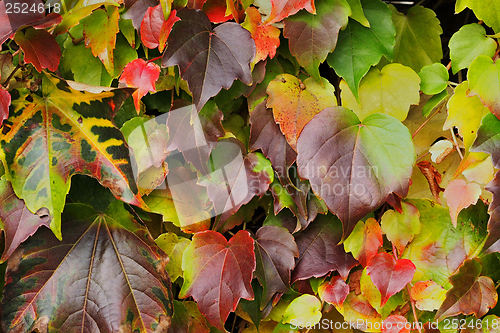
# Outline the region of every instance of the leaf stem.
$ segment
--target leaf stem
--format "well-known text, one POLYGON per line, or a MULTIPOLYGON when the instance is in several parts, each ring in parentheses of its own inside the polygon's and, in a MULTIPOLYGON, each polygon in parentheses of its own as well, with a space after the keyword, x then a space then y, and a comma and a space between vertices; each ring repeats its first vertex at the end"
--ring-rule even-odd
POLYGON ((463 160, 463 156, 460 150, 460 146, 459 148, 455 135, 453 131, 453 127, 450 127, 450 132, 451 130, 452 137, 454 144, 455 147, 461 159, 462 160, 463 160))
POLYGON ((163 55, 161 55, 159 56, 149 60, 147 60, 147 63, 149 63, 157 60, 163 57, 163 55))
POLYGON ((80 42, 84 40, 84 39, 83 35, 81 38, 76 38, 76 39, 72 36, 70 32, 68 30, 68 34, 71 39, 72 39, 72 43, 75 45, 78 45, 80 42))
POLYGON ((19 64, 18 64, 10 74, 7 78, 6 80, 2 85, 4 88, 7 87, 8 84, 17 71, 19 69, 23 66, 19 64))
POLYGON ((410 298, 410 302, 411 304, 412 310, 414 317, 414 321, 416 325, 417 329, 419 333, 422 333, 421 328, 418 321, 418 317, 416 313, 415 304, 413 299, 412 299, 409 286, 408 285, 406 286, 408 294, 410 298))
POLYGON ((433 117, 439 113, 445 104, 443 103, 435 112, 435 113, 428 117, 426 121, 424 121, 418 129, 413 133, 412 138, 413 139, 418 133, 433 117))
POLYGON ((449 71, 450 70, 452 65, 451 60, 446 67, 447 70, 449 71))

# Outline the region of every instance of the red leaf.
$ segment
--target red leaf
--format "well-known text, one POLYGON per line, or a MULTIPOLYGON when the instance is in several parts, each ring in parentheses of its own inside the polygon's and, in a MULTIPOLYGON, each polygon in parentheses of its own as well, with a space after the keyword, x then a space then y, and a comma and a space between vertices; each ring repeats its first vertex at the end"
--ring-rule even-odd
POLYGON ((125 13, 121 14, 121 19, 131 19, 133 24, 134 28, 139 31, 141 27, 142 20, 144 19, 146 12, 148 8, 156 6, 159 2, 156 0, 135 0, 132 5, 127 5, 127 1, 125 1, 126 5, 128 9, 125 13))
POLYGON ((3 121, 7 119, 9 115, 9 107, 11 103, 11 97, 9 93, 5 90, 1 88, 0 89, 0 127, 2 126, 3 122, 3 121))
POLYGON ((368 274, 374 284, 381 293, 381 307, 384 306, 389 298, 404 288, 412 279, 416 269, 415 265, 409 259, 400 259, 396 261, 389 253, 382 252, 371 259, 366 268, 368 274))
POLYGON ((281 31, 277 28, 270 25, 261 25, 261 15, 255 7, 249 7, 246 11, 246 15, 245 22, 243 26, 250 31, 255 42, 256 46, 256 55, 253 62, 256 63, 269 57, 272 58, 276 55, 276 50, 280 44, 279 36, 281 31))
POLYGON ((191 9, 202 9, 204 4, 207 0, 188 0, 187 3, 187 7, 191 9))
POLYGON ((206 14, 211 22, 218 24, 219 23, 223 23, 229 20, 233 19, 232 13, 226 16, 226 0, 208 0, 203 6, 203 10, 206 14))
POLYGON ((331 280, 320 285, 318 291, 319 295, 322 300, 334 305, 339 306, 344 302, 349 293, 349 287, 342 278, 338 276, 334 276, 331 280))
POLYGON ((153 63, 148 63, 144 60, 139 58, 127 64, 122 73, 119 80, 120 82, 125 84, 130 87, 135 87, 139 88, 132 94, 134 101, 135 107, 138 113, 140 109, 139 100, 150 91, 155 92, 155 81, 159 78, 160 70, 159 66, 153 63))
POLYGON ((190 245, 186 249, 183 256, 184 283, 178 297, 182 298, 192 296, 196 301, 200 310, 212 325, 224 331, 224 323, 230 312, 235 310, 240 298, 252 300, 254 296, 251 284, 252 274, 256 266, 254 251, 254 242, 248 231, 241 230, 228 241, 221 234, 214 231, 207 231, 195 234, 190 245))
POLYGON ((406 318, 400 315, 391 315, 384 320, 383 323, 381 332, 384 333, 410 333, 410 327, 406 318))
POLYGON ((304 9, 313 14, 317 13, 314 4, 314 0, 271 0, 272 9, 269 18, 263 24, 270 24, 278 22, 289 16, 294 14, 298 12, 299 10, 304 9))
POLYGON ((373 218, 368 218, 364 224, 361 220, 358 222, 350 236, 345 240, 344 245, 347 251, 351 252, 356 259, 360 262, 363 267, 366 267, 370 260, 378 253, 378 249, 383 245, 382 230, 378 222, 373 218))
POLYGON ((163 52, 168 37, 173 26, 176 21, 181 20, 176 15, 176 10, 172 10, 167 20, 164 19, 163 11, 161 5, 157 5, 156 7, 149 7, 146 12, 141 24, 141 40, 145 46, 151 49, 158 47, 159 51, 163 52))
POLYGON ((61 55, 61 50, 55 39, 51 34, 44 30, 37 30, 31 27, 28 27, 25 32, 19 31, 15 36, 14 40, 22 49, 25 55, 25 61, 34 65, 38 72, 41 72, 44 67, 54 72, 58 68, 61 55))
POLYGON ((481 189, 479 185, 480 184, 472 183, 467 184, 464 179, 455 179, 449 183, 444 192, 444 198, 446 198, 447 203, 449 207, 451 219, 454 227, 458 226, 457 225, 457 220, 459 212, 463 209, 468 207, 472 204, 475 204, 479 198, 481 194, 481 189))

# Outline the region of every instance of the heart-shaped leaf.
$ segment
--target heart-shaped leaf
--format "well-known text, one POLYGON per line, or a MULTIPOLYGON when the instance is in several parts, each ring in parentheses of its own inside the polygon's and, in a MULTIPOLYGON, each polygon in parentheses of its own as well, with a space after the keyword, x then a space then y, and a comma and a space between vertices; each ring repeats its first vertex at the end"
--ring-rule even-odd
POLYGON ((414 149, 408 129, 395 118, 381 114, 372 114, 361 123, 353 112, 343 107, 334 107, 326 109, 314 117, 305 127, 297 142, 298 155, 297 160, 299 175, 310 181, 312 189, 317 196, 324 200, 330 211, 339 216, 343 223, 343 239, 347 237, 361 218, 384 203, 392 192, 404 198, 407 193, 414 160, 414 149))
POLYGON ((42 29, 36 29, 29 27, 24 31, 20 31, 15 35, 14 40, 21 48, 23 50, 26 62, 34 65, 38 72, 42 72, 42 69, 46 68, 52 71, 57 70, 61 56, 61 50, 54 37, 46 31, 42 29))
POLYGON ((70 332, 76 330, 92 332, 101 331, 130 331, 152 332, 160 328, 167 331, 173 311, 170 279, 163 268, 169 257, 155 245, 146 228, 134 221, 121 202, 116 201, 104 212, 98 212, 83 204, 67 204, 63 216, 64 241, 58 241, 48 229, 41 229, 20 247, 13 261, 9 261, 8 278, 2 301, 2 326, 5 331, 31 332, 33 325, 43 332, 52 331, 70 332))
POLYGON ((379 248, 383 245, 382 230, 378 222, 373 218, 368 218, 364 224, 363 221, 359 221, 350 235, 344 242, 345 251, 351 252, 354 257, 358 260, 364 268, 368 263, 378 252, 379 248))
POLYGON ((493 162, 494 167, 500 168, 500 120, 491 113, 487 113, 483 118, 480 126, 477 132, 477 138, 472 145, 471 151, 476 152, 483 152, 491 154, 493 162))
POLYGON ((469 96, 477 95, 485 106, 498 118, 500 119, 500 66, 493 61, 490 57, 483 55, 479 55, 471 64, 468 73, 469 87, 470 91, 469 96))
POLYGON ((178 236, 175 233, 169 232, 160 235, 155 241, 158 246, 168 255, 169 261, 165 267, 166 271, 168 272, 172 282, 176 281, 178 277, 183 277, 182 262, 183 254, 185 250, 191 241, 186 238, 178 236))
POLYGON ((497 1, 493 0, 461 0, 457 1, 455 9, 456 13, 463 11, 467 7, 472 9, 478 20, 482 20, 489 26, 493 28, 496 33, 500 33, 500 5, 497 1))
POLYGON ((439 308, 445 299, 446 295, 446 290, 435 282, 430 280, 428 281, 419 281, 413 285, 410 292, 411 298, 415 301, 415 305, 419 310, 426 311, 433 311, 439 309, 439 308))
POLYGON ((473 183, 467 183, 462 179, 455 179, 449 183, 444 192, 444 196, 446 199, 448 204, 453 225, 456 227, 457 225, 457 219, 459 212, 463 209, 468 207, 472 204, 475 204, 479 198, 481 194, 481 189, 479 184, 473 183))
POLYGON ((394 257, 387 253, 381 252, 371 259, 366 267, 367 273, 381 294, 381 306, 384 306, 388 299, 404 288, 412 279, 416 269, 415 265, 409 259, 400 259, 396 260, 394 257))
POLYGON ((420 88, 423 93, 430 95, 438 94, 446 88, 448 84, 449 76, 448 71, 445 66, 440 63, 433 63, 435 64, 424 66, 418 74, 420 76, 421 80, 420 88))
POLYGON ((235 310, 240 298, 244 298, 250 300, 254 297, 251 285, 252 273, 255 269, 256 265, 254 251, 254 242, 247 231, 241 230, 228 241, 219 232, 207 231, 195 234, 190 244, 184 252, 182 267, 184 271, 184 282, 179 295, 181 298, 192 296, 196 301, 200 310, 212 325, 224 331, 224 323, 230 312, 235 310))
POLYGON ((139 58, 132 61, 126 65, 120 77, 119 82, 126 84, 126 86, 139 88, 132 94, 134 100, 134 104, 137 112, 139 113, 140 109, 140 99, 149 92, 155 92, 155 82, 159 79, 160 70, 159 66, 154 63, 150 62, 149 63, 144 60, 139 58))
POLYGON ((381 219, 381 228, 387 238, 397 249, 399 254, 402 254, 406 246, 421 229, 420 215, 417 209, 414 205, 404 202, 402 202, 402 214, 394 210, 389 210, 385 212, 381 219))
POLYGON ((60 214, 63 210, 66 195, 70 189, 70 177, 76 173, 86 174, 98 179, 103 186, 108 187, 115 196, 126 202, 144 207, 144 203, 138 194, 130 162, 128 148, 122 134, 112 121, 112 115, 130 93, 130 89, 116 89, 95 93, 75 90, 64 81, 52 75, 44 75, 42 83, 43 89, 41 97, 36 94, 16 93, 12 103, 15 111, 10 119, 14 125, 9 132, 4 135, 0 143, 0 153, 8 171, 7 175, 16 194, 23 200, 30 211, 35 212, 43 207, 47 208, 52 219, 51 228, 57 237, 61 239, 60 226, 60 214))
POLYGON ((288 306, 284 312, 282 322, 285 323, 290 323, 292 324, 299 323, 298 327, 299 326, 313 326, 317 324, 320 320, 322 316, 321 307, 321 303, 318 298, 312 295, 307 294, 303 294, 293 300, 288 306))
POLYGON ((177 13, 180 20, 174 25, 167 41, 168 45, 162 59, 162 66, 166 67, 178 65, 183 79, 187 81, 190 90, 193 94, 193 101, 199 111, 209 98, 217 94, 222 88, 229 89, 235 79, 239 78, 242 82, 248 85, 252 83, 250 63, 253 59, 255 54, 255 44, 249 32, 236 23, 224 23, 212 29, 210 21, 204 12, 187 9, 182 9, 177 13))
POLYGON ((338 306, 342 304, 348 295, 349 293, 349 287, 346 283, 342 278, 338 276, 334 276, 330 281, 322 283, 318 289, 318 294, 322 301, 338 306))
POLYGON ((181 20, 176 15, 176 10, 171 11, 168 19, 164 19, 164 15, 161 4, 154 7, 149 7, 146 12, 141 24, 141 42, 148 48, 153 49, 157 47, 160 52, 164 51, 168 37, 175 22, 181 20))

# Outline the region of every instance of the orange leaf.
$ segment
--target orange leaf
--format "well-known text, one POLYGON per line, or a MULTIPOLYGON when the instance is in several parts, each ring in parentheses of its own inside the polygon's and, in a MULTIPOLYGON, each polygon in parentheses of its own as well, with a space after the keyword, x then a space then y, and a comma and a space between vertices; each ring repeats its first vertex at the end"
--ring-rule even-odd
POLYGON ((467 184, 464 179, 455 179, 449 183, 447 187, 444 192, 444 197, 446 198, 448 206, 449 206, 450 214, 454 227, 458 226, 457 225, 457 219, 459 212, 463 209, 468 207, 472 204, 475 204, 481 194, 481 189, 479 185, 480 184, 472 183, 467 184))
POLYGON ((422 173, 425 177, 429 183, 430 189, 434 197, 439 204, 441 204, 439 194, 441 191, 445 191, 439 185, 442 180, 441 176, 437 170, 432 164, 431 162, 427 161, 422 161, 416 164, 422 173))
POLYGON ((270 25, 261 25, 261 15, 255 7, 248 7, 246 13, 247 14, 243 27, 250 31, 256 45, 256 55, 254 59, 254 64, 269 57, 272 58, 275 56, 277 47, 280 45, 279 34, 280 36, 280 30, 270 25))
POLYGON ((130 87, 137 87, 138 89, 132 94, 137 112, 139 112, 140 108, 139 100, 149 92, 155 92, 155 81, 159 78, 160 70, 159 66, 153 63, 148 63, 142 59, 136 59, 128 64, 124 69, 118 82, 124 83, 130 87))
POLYGON ((411 324, 409 324, 406 318, 400 315, 391 315, 384 320, 383 323, 381 332, 384 333, 410 333, 410 330, 411 324))

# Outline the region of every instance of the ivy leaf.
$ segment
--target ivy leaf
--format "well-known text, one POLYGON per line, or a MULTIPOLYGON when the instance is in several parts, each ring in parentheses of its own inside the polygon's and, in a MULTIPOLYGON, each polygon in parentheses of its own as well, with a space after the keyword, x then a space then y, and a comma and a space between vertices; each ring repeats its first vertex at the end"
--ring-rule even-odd
POLYGON ((297 164, 300 176, 309 180, 315 195, 324 200, 330 211, 339 216, 343 223, 343 240, 349 235, 358 221, 365 215, 382 205, 393 192, 404 198, 408 190, 408 182, 410 178, 415 157, 413 144, 408 129, 395 118, 381 114, 372 114, 361 123, 353 112, 343 107, 333 107, 326 109, 314 117, 305 127, 297 143, 297 164))
POLYGON ((378 0, 361 0, 362 7, 371 27, 368 28, 355 21, 350 20, 345 30, 340 31, 336 48, 327 58, 328 64, 334 69, 336 73, 346 81, 354 96, 358 99, 358 89, 359 83, 368 71, 372 65, 376 65, 384 55, 389 60, 393 60, 395 28, 390 18, 391 13, 386 4, 378 0))
POLYGON ((317 82, 312 78, 308 78, 303 82, 299 79, 289 74, 281 74, 268 84, 267 91, 269 97, 267 101, 267 107, 273 109, 274 118, 279 125, 281 130, 291 147, 296 150, 297 139, 301 133, 305 125, 319 112, 328 107, 337 105, 334 88, 326 79, 322 78, 321 84, 317 82))
POLYGON ((407 319, 403 316, 399 315, 391 315, 383 321, 383 325, 381 331, 383 333, 410 333, 410 330, 407 319))
POLYGON ((172 282, 176 281, 178 277, 183 277, 182 262, 183 254, 185 250, 189 245, 191 241, 186 238, 178 236, 175 233, 169 232, 160 235, 155 241, 158 246, 167 254, 169 258, 169 262, 166 264, 165 268, 171 278, 172 282))
POLYGON ((141 27, 142 20, 143 20, 148 9, 148 8, 157 6, 159 1, 153 0, 135 0, 132 4, 127 6, 128 10, 121 15, 121 19, 131 19, 134 27, 136 30, 140 31, 141 27))
POLYGON ((381 305, 382 295, 378 288, 374 283, 371 278, 367 273, 367 268, 364 268, 361 275, 359 282, 359 287, 361 292, 363 296, 377 312, 381 314, 382 318, 385 318, 397 308, 397 307, 405 304, 405 302, 401 296, 401 294, 397 294, 392 297, 388 298, 388 300, 385 304, 381 305))
POLYGON ((0 88, 0 128, 2 127, 3 121, 7 119, 9 116, 9 107, 11 103, 11 96, 8 91, 2 88, 0 88))
POLYGON ((443 32, 435 13, 431 9, 420 6, 414 6, 409 9, 406 15, 399 13, 393 5, 388 6, 392 12, 392 19, 396 28, 396 43, 394 47, 394 61, 410 67, 418 73, 424 66, 440 62, 443 56, 440 36, 443 32))
POLYGON ((341 92, 342 106, 351 109, 362 120, 374 113, 383 113, 394 117, 401 121, 406 118, 411 104, 418 104, 420 100, 419 88, 420 79, 416 73, 410 68, 397 63, 385 65, 380 71, 378 68, 372 68, 360 82, 359 91, 359 104, 344 80, 340 82, 340 86, 341 92))
POLYGON ((434 281, 418 281, 412 286, 410 294, 411 298, 415 301, 415 305, 419 310, 426 311, 433 311, 439 309, 439 308, 445 299, 446 295, 446 290, 434 281))
POLYGON ((344 242, 344 246, 346 251, 351 253, 360 263, 365 268, 369 262, 378 252, 379 248, 383 245, 382 230, 378 222, 374 218, 370 218, 365 221, 367 222, 360 221, 358 222, 350 235, 344 242))
POLYGON ((349 287, 342 278, 338 276, 334 276, 330 281, 322 283, 318 289, 318 294, 322 301, 338 306, 342 305, 349 293, 349 287))
POLYGON ((493 58, 497 45, 494 39, 486 36, 486 32, 484 27, 476 23, 466 25, 462 26, 458 32, 454 33, 449 42, 450 54, 453 72, 455 75, 460 69, 468 68, 473 60, 480 55, 484 55, 493 58))
POLYGON ((299 280, 305 280, 314 277, 320 277, 332 271, 337 270, 345 280, 347 279, 350 269, 358 264, 351 254, 345 252, 343 244, 339 244, 342 235, 341 224, 339 220, 336 216, 330 214, 319 216, 303 231, 296 237, 296 241, 299 251, 299 256, 296 261, 295 268, 292 273, 292 282, 299 280))
POLYGON ((263 24, 272 24, 281 21, 286 18, 297 13, 299 10, 304 9, 313 14, 316 14, 315 4, 314 0, 270 0, 272 8, 270 13, 267 19, 263 24))
POLYGON ((141 24, 141 40, 144 46, 150 49, 157 48, 162 53, 166 45, 167 39, 175 22, 181 20, 176 15, 176 10, 171 10, 169 17, 165 20, 161 4, 154 7, 149 7, 146 12, 141 24))
POLYGON ((420 87, 423 93, 430 95, 437 94, 446 89, 449 78, 448 71, 444 65, 440 63, 433 63, 435 64, 424 66, 418 74, 421 79, 421 83, 420 87))
POLYGON ((492 59, 483 55, 479 55, 471 64, 468 73, 469 88, 470 88, 469 96, 479 96, 482 102, 496 117, 500 119, 500 68, 494 63, 492 59))
POLYGON ((388 299, 404 288, 412 279, 416 269, 415 265, 409 259, 394 259, 394 257, 387 253, 381 252, 371 259, 366 267, 367 273, 377 288, 381 293, 381 306, 384 306, 388 299))
POLYGON ((370 24, 363 11, 362 5, 360 0, 347 0, 348 3, 351 9, 351 13, 349 16, 364 26, 368 28, 370 27, 370 24))
POLYGON ((50 218, 46 213, 46 209, 41 209, 35 214, 31 213, 27 208, 22 200, 17 197, 14 192, 11 185, 4 175, 0 179, 0 210, 0 230, 3 230, 5 239, 5 246, 0 262, 6 261, 18 247, 18 246, 30 236, 34 234, 39 227, 44 226, 49 227, 50 218))
POLYGON ((291 271, 295 266, 295 258, 299 256, 299 250, 292 235, 285 228, 270 225, 262 226, 256 233, 255 246, 256 268, 255 274, 263 288, 263 296, 260 308, 264 308, 269 302, 275 293, 285 293, 289 291, 290 285, 290 275, 291 271))
POLYGON ((481 194, 481 189, 479 184, 473 183, 467 183, 462 179, 455 179, 449 183, 444 192, 444 197, 447 201, 447 205, 449 206, 450 214, 454 228, 457 224, 457 219, 459 212, 463 209, 468 207, 472 204, 476 204, 478 199, 481 194))
POLYGON ((500 33, 500 7, 499 3, 494 0, 458 0, 455 9, 456 13, 463 11, 467 7, 473 10, 474 13, 478 19, 483 21, 489 26, 493 28, 496 33, 500 33))
POLYGON ((9 266, 2 304, 2 325, 4 330, 30 331, 34 327, 39 327, 40 331, 60 331, 69 332, 77 329, 87 331, 105 330, 110 332, 122 330, 150 332, 160 328, 167 330, 172 314, 172 298, 170 280, 163 270, 168 257, 155 244, 146 229, 133 220, 120 201, 116 201, 104 212, 98 212, 83 204, 67 204, 63 216, 64 241, 58 241, 48 229, 41 229, 21 246, 15 261, 9 266))
POLYGON ((113 50, 116 44, 116 36, 119 30, 118 22, 119 18, 118 8, 114 6, 107 6, 106 9, 97 9, 90 15, 81 20, 81 24, 83 24, 84 30, 85 43, 86 47, 90 47, 93 55, 101 60, 109 74, 113 76, 114 70, 114 59, 113 50))
POLYGON ((254 297, 251 285, 252 273, 256 266, 254 251, 254 242, 247 231, 240 230, 228 241, 219 233, 212 231, 199 232, 194 235, 190 245, 186 249, 184 253, 182 267, 184 271, 184 282, 179 295, 181 298, 192 296, 197 303, 200 310, 212 325, 224 331, 224 323, 230 312, 235 310, 241 297, 251 301, 254 297))
POLYGON ((14 38, 15 42, 20 46, 24 53, 26 62, 33 64, 38 72, 42 72, 42 69, 46 68, 52 71, 57 70, 61 56, 61 51, 54 37, 46 31, 42 29, 36 29, 29 27, 23 32, 22 30, 17 33, 14 38))
POLYGON ((285 323, 295 324, 298 323, 308 323, 309 325, 313 326, 319 322, 322 316, 321 307, 321 303, 318 298, 312 295, 307 294, 303 294, 293 300, 288 306, 284 312, 282 322, 285 323))
POLYGON ((129 87, 135 87, 139 88, 132 94, 136 110, 139 114, 140 108, 140 99, 149 92, 155 92, 155 82, 159 79, 160 70, 159 66, 151 62, 147 62, 144 60, 139 58, 134 60, 126 65, 120 77, 119 82, 125 84, 129 87))
POLYGON ((246 14, 245 21, 242 25, 244 28, 250 31, 256 46, 256 54, 253 62, 256 63, 266 59, 269 55, 269 58, 274 58, 277 49, 280 44, 279 37, 281 33, 279 29, 270 25, 265 25, 261 24, 261 15, 256 7, 248 7, 246 10, 246 14))
POLYGON ((500 252, 500 241, 499 243, 500 235, 500 229, 498 228, 498 224, 500 221, 500 172, 497 172, 494 179, 490 182, 486 188, 489 191, 493 193, 493 198, 488 210, 490 214, 490 218, 488 222, 488 236, 485 242, 483 249, 486 253, 493 252, 500 252))
POLYGON ((70 187, 70 179, 73 174, 78 173, 89 175, 97 179, 104 186, 109 188, 115 197, 134 205, 145 207, 144 203, 137 193, 127 147, 122 134, 112 123, 112 115, 130 93, 128 89, 115 89, 98 93, 82 92, 73 89, 64 81, 53 76, 44 75, 42 83, 42 96, 16 91, 16 98, 12 101, 14 113, 10 120, 14 125, 9 132, 5 134, 0 142, 0 152, 15 193, 23 200, 30 211, 35 212, 43 207, 47 208, 52 219, 51 228, 57 237, 61 239, 60 226, 60 214, 63 210, 66 196, 70 187))
POLYGON ((493 162, 494 168, 500 168, 500 120, 491 113, 487 113, 483 118, 479 127, 477 134, 477 138, 474 142, 471 148, 471 151, 476 152, 483 152, 491 154, 493 162))
POLYGON ((421 228, 420 219, 419 220, 420 215, 417 209, 414 205, 404 202, 402 202, 402 213, 393 210, 389 210, 385 212, 381 219, 381 228, 387 238, 397 249, 399 254, 402 254, 406 246, 413 238, 416 234, 420 233, 421 228))
POLYGON ((448 129, 456 125, 460 134, 463 138, 465 148, 468 150, 475 141, 481 123, 481 119, 490 112, 481 102, 478 96, 467 96, 469 88, 469 83, 465 81, 455 88, 454 93, 447 103, 448 112, 448 116, 443 126, 443 129, 448 129))
POLYGON ((180 20, 174 25, 167 41, 168 45, 162 59, 162 66, 167 67, 175 65, 179 66, 182 78, 186 80, 190 90, 193 94, 193 101, 199 111, 211 96, 215 96, 223 88, 228 89, 238 77, 242 82, 248 85, 252 83, 250 64, 255 54, 255 44, 249 32, 236 23, 224 23, 213 29, 207 16, 201 11, 196 11, 188 9, 182 9, 177 13, 180 20))
POLYGON ((482 317, 487 313, 489 309, 494 307, 497 303, 498 297, 493 281, 488 277, 480 275, 482 268, 481 264, 476 259, 468 259, 463 264, 458 273, 450 277, 450 281, 453 286, 446 294, 446 298, 437 312, 435 318, 439 320, 460 314, 468 315, 473 314, 478 318, 482 317))
POLYGON ((319 70, 320 63, 324 62, 328 54, 334 50, 337 43, 339 30, 347 25, 348 19, 350 12, 349 4, 344 0, 317 0, 315 3, 317 13, 313 14, 305 11, 301 11, 297 14, 286 19, 283 34, 289 41, 289 48, 290 52, 297 60, 300 65, 318 82, 322 82, 319 70))
POLYGON ((342 308, 340 309, 345 321, 349 322, 356 323, 354 327, 355 328, 360 330, 367 331, 371 325, 371 327, 377 325, 380 327, 382 326, 382 322, 381 317, 377 312, 363 296, 362 294, 358 295, 354 292, 350 292, 343 304, 342 308), (361 320, 358 322, 359 318, 361 320))

